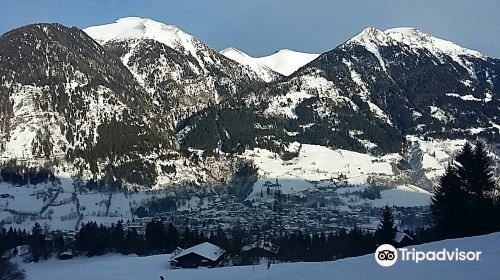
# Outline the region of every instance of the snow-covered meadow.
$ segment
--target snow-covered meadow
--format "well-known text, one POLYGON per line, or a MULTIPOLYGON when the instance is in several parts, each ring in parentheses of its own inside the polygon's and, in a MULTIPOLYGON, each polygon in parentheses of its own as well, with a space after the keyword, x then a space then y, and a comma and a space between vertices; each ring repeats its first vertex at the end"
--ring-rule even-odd
MULTIPOLYGON (((376 178, 388 181, 393 180, 396 175, 394 172, 393 167, 400 158, 398 154, 392 154, 381 157, 377 157, 369 155, 341 149, 334 150, 321 146, 304 144, 300 147, 300 151, 297 157, 284 162, 278 155, 267 150, 257 149, 247 152, 245 156, 252 159, 259 169, 259 179, 255 184, 252 192, 247 199, 261 200, 261 193, 266 193, 268 185, 275 184, 278 179, 282 193, 287 194, 295 194, 320 187, 335 189, 340 196, 355 191, 362 191, 368 187, 370 178, 376 178), (350 183, 345 187, 339 187, 339 181, 350 183)), ((408 207, 429 205, 431 193, 410 184, 395 186, 381 191, 381 199, 369 200, 346 201, 350 198, 346 196, 345 203, 352 205, 363 203, 369 203, 376 207, 382 207, 388 204, 408 207)))
POLYGON ((430 262, 426 261, 417 263, 398 261, 394 266, 386 268, 380 266, 376 263, 373 254, 331 262, 315 263, 289 263, 272 265, 270 270, 266 269, 265 265, 255 266, 232 267, 209 269, 184 269, 170 270, 168 265, 169 255, 161 255, 144 257, 113 255, 90 258, 84 257, 65 261, 53 260, 43 261, 39 263, 20 264, 26 272, 29 280, 60 280, 64 279, 81 280, 109 279, 114 280, 158 279, 162 276, 169 280, 196 279, 212 280, 241 279, 253 279, 272 280, 276 279, 299 280, 311 279, 315 280, 348 279, 420 280, 425 279, 438 279, 467 280, 471 279, 486 280, 498 279, 500 272, 500 232, 489 235, 442 241, 416 246, 417 250, 441 250, 445 248, 449 250, 482 251, 480 261, 476 262, 457 261, 453 262, 430 262))

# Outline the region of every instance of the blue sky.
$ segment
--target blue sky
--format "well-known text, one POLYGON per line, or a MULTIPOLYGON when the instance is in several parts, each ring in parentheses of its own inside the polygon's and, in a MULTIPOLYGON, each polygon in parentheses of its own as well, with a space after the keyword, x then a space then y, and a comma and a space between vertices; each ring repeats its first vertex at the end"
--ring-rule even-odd
POLYGON ((402 26, 412 26, 439 37, 453 41, 463 46, 478 50, 488 55, 500 58, 500 1, 495 0, 361 0, 189 0, 45 0, 0 0, 0 34, 26 24, 38 22, 56 22, 81 28, 111 22, 120 17, 133 16, 146 17, 178 26, 185 31, 194 35, 218 50, 231 46, 236 47, 254 56, 262 56, 283 48, 309 52, 323 52, 329 50, 358 33, 367 26, 374 26, 380 29, 402 26))

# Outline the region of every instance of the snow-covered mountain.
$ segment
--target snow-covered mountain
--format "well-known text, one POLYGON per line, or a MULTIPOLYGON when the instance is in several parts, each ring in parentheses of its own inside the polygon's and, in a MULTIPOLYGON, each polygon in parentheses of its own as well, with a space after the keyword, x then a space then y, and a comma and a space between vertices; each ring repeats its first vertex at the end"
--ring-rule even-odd
POLYGON ((271 55, 262 57, 252 57, 238 49, 232 48, 227 48, 220 53, 244 65, 247 65, 254 69, 269 81, 271 80, 269 76, 268 69, 285 76, 289 76, 300 68, 318 57, 320 54, 315 54, 299 52, 287 49, 280 50, 271 55))
MULTIPOLYGON (((231 159, 204 166, 204 160, 192 162, 179 152, 179 140, 172 129, 182 116, 196 111, 198 106, 209 106, 210 102, 203 103, 202 95, 215 104, 217 94, 232 101, 232 94, 238 89, 224 73, 217 72, 215 85, 222 85, 203 94, 202 88, 184 84, 169 91, 152 91, 133 75, 114 54, 77 28, 68 28, 58 24, 35 24, 15 29, 0 37, 0 100, 1 115, 0 130, 0 153, 4 169, 8 165, 45 167, 64 177, 77 177, 86 182, 116 183, 144 186, 183 184, 187 182, 221 182, 230 178, 236 163, 231 159), (194 101, 189 96, 181 95, 175 98, 174 93, 192 92, 194 101), (158 102, 163 97, 167 104, 158 102), (226 86, 234 92, 225 91, 226 86)), ((146 41, 158 49, 164 57, 179 58, 185 61, 196 61, 162 45, 154 45, 154 41, 146 41), (168 57, 168 51, 175 53, 168 57)), ((247 72, 253 74, 216 52, 211 51, 216 57, 242 75, 247 72)), ((152 71, 151 86, 160 85, 162 81, 155 79, 153 65, 148 63, 144 71, 152 71)), ((197 79, 211 84, 210 77, 193 75, 197 79)), ((245 82, 263 83, 258 78, 254 80, 245 78, 245 82)), ((180 74, 166 71, 170 75, 180 74)))
POLYGON ((267 66, 277 72, 283 75, 288 76, 295 72, 301 67, 305 65, 315 59, 320 55, 316 54, 309 53, 299 52, 287 49, 283 49, 278 51, 271 55, 262 57, 256 58, 257 62, 259 62, 267 66))
POLYGON ((466 58, 470 58, 486 60, 487 56, 477 51, 464 48, 452 42, 448 41, 432 36, 414 28, 410 28, 392 28, 383 32, 391 38, 412 48, 421 49, 425 49, 432 53, 435 57, 450 57, 461 66, 468 70, 472 77, 475 77, 474 69, 470 67, 474 64, 466 58))
POLYGON ((89 178, 87 171, 97 172, 101 167, 101 172, 112 164, 119 169, 126 166, 128 162, 134 162, 138 171, 148 165, 144 160, 135 158, 140 154, 145 157, 162 149, 168 149, 177 147, 177 142, 172 132, 159 118, 157 110, 142 88, 120 61, 80 30, 76 28, 68 28, 58 24, 35 24, 13 30, 0 37, 0 72, 2 76, 0 84, 1 107, 0 154, 4 160, 18 160, 19 164, 29 164, 34 159, 37 166, 55 165, 54 161, 68 161, 75 170, 81 170, 81 175, 89 178))
MULTIPOLYGON (((314 122, 314 126, 292 132, 300 135, 315 130, 315 126, 324 126, 329 123, 340 134, 339 126, 349 126, 350 133, 358 136, 341 136, 356 139, 359 143, 368 140, 376 145, 393 141, 381 140, 380 128, 386 127, 383 134, 393 139, 399 135, 413 134, 440 137, 451 137, 478 136, 498 142, 499 133, 498 128, 500 121, 498 113, 500 102, 500 61, 412 29, 392 29, 385 32, 371 27, 331 51, 325 53, 276 85, 269 89, 270 95, 263 94, 262 102, 266 104, 266 113, 295 119, 299 126, 314 122), (370 128, 365 126, 373 121, 384 125, 370 128), (352 116, 338 123, 340 114, 352 116), (351 120, 354 115, 368 120, 364 121, 351 120), (362 131, 361 135, 353 131, 362 131)), ((316 139, 331 137, 327 134, 317 135, 316 139)))
POLYGON ((234 48, 226 48, 220 52, 227 57, 241 64, 249 67, 259 75, 264 81, 269 82, 276 80, 280 75, 279 73, 264 64, 260 62, 256 58, 252 57, 238 49, 234 48))
POLYGON ((457 63, 463 68, 467 70, 472 78, 477 78, 473 64, 475 59, 487 61, 488 57, 480 52, 461 47, 454 43, 432 36, 417 29, 409 27, 404 27, 394 28, 383 31, 377 29, 373 27, 369 27, 356 36, 349 40, 348 43, 360 44, 379 58, 382 67, 384 68, 385 64, 378 50, 379 47, 399 46, 403 46, 416 53, 423 50, 430 53, 433 56, 440 59, 440 63, 444 63, 446 59, 450 58, 457 63))
POLYGON ((99 42, 111 53, 116 54, 150 95, 161 110, 164 117, 172 128, 192 114, 210 106, 226 102, 232 102, 239 97, 237 95, 263 82, 253 70, 243 66, 222 55, 195 37, 184 32, 175 26, 162 23, 149 19, 133 17, 119 19, 113 23, 83 29, 86 33, 99 42))
MULTIPOLYGON (((423 192, 418 187, 430 191, 449 160, 466 139, 484 139, 492 145, 491 152, 498 154, 500 138, 500 61, 410 28, 383 30, 368 28, 336 48, 320 55, 302 54, 285 50, 265 58, 253 58, 234 49, 219 53, 196 38, 173 26, 142 18, 124 18, 113 23, 81 30, 56 24, 35 24, 16 29, 0 36, 0 153, 4 170, 23 165, 49 169, 72 184, 99 187, 117 183, 130 187, 163 189, 174 186, 199 185, 217 186, 231 184, 242 166, 258 168, 253 196, 275 177, 303 190, 314 188, 322 180, 343 180, 360 186, 375 182, 393 187, 396 192, 408 187, 421 198, 423 192)), ((34 215, 38 215, 45 202, 37 199, 34 215)), ((49 194, 58 190, 47 185, 49 194)))

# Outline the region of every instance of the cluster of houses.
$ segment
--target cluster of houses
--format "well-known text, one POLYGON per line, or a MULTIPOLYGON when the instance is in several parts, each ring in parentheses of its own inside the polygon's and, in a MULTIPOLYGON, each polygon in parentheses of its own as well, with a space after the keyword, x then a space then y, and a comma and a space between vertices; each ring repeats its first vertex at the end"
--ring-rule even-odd
POLYGON ((243 247, 239 254, 230 257, 223 248, 220 247, 209 242, 205 242, 186 249, 178 248, 172 252, 170 259, 171 268, 191 268, 206 267, 210 268, 234 265, 252 265, 264 262, 270 262, 276 260, 279 248, 268 242, 262 241, 249 245, 243 247))

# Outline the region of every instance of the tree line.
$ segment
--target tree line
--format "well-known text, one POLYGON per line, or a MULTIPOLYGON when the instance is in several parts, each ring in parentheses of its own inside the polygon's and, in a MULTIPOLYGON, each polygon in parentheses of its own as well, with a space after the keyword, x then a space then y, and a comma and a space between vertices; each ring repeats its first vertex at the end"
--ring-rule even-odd
POLYGON ((18 165, 16 161, 9 161, 9 162, 0 167, 0 182, 5 182, 10 183, 14 185, 25 185, 29 184, 36 185, 41 183, 54 182, 59 180, 54 175, 52 171, 44 167, 29 167, 22 165, 18 165))
MULTIPOLYGON (((135 228, 124 229, 124 224, 120 221, 110 226, 99 225, 95 222, 84 223, 73 239, 63 237, 62 233, 47 232, 36 222, 30 233, 10 228, 7 232, 3 227, 0 231, 0 252, 22 245, 29 245, 33 262, 37 261, 58 255, 65 251, 72 250, 74 254, 90 257, 111 253, 146 255, 166 253, 170 253, 178 247, 187 248, 207 241, 224 248, 229 255, 235 255, 239 254, 243 246, 260 240, 261 235, 236 228, 225 230, 220 227, 208 234, 188 227, 179 229, 171 223, 165 224, 160 220, 152 220, 146 225, 144 234, 140 234, 135 228)), ((377 231, 373 233, 356 227, 349 230, 341 229, 336 232, 310 234, 299 231, 276 238, 268 238, 271 243, 278 245, 280 249, 276 257, 279 261, 323 261, 362 255, 373 252, 377 245, 393 239, 386 231, 386 227, 382 226, 389 221, 382 220, 381 225, 377 231)), ((395 229, 391 208, 387 207, 384 211, 383 220, 389 215, 394 233, 395 229)))

